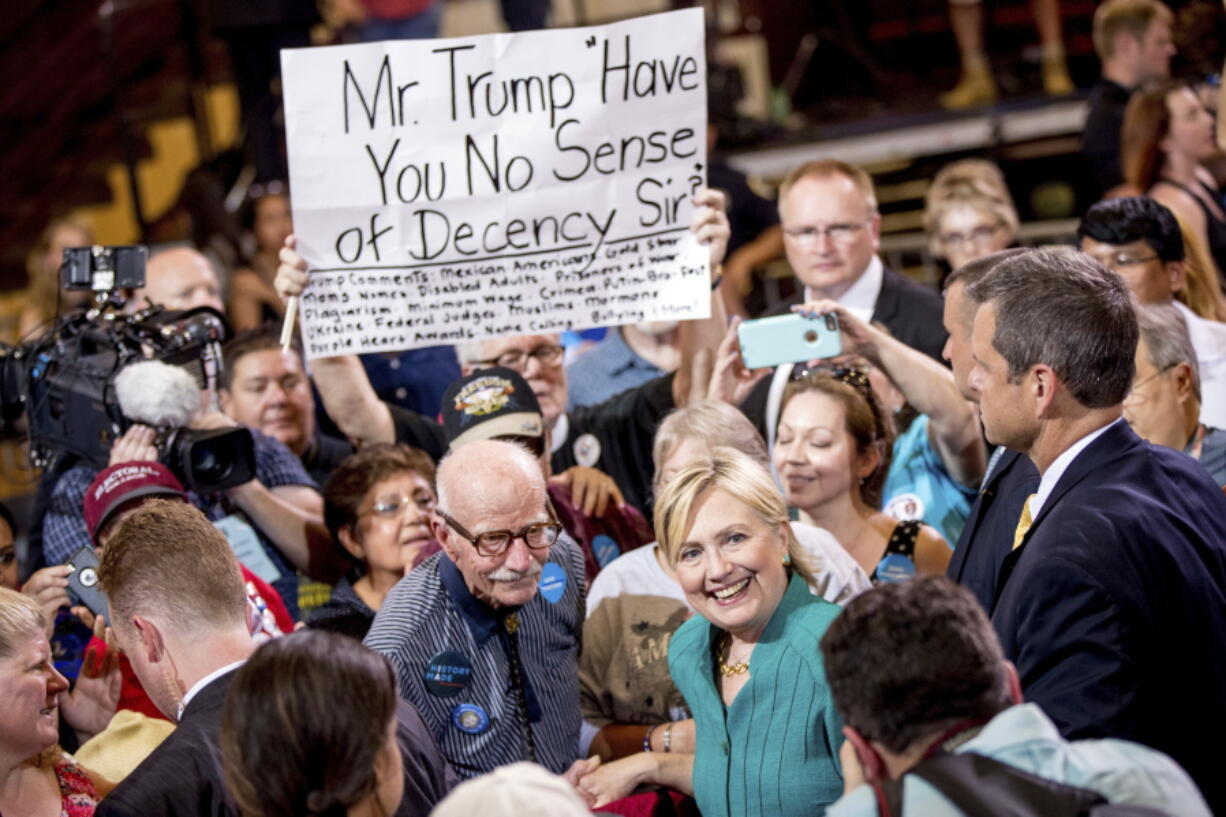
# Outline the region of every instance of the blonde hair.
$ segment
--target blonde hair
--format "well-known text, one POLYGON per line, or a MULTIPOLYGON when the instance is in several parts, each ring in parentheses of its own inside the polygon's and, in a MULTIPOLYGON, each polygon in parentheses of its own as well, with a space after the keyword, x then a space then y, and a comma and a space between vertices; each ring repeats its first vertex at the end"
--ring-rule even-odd
POLYGON ((840 176, 849 180, 858 188, 862 195, 869 215, 874 217, 878 212, 878 203, 873 182, 869 174, 860 168, 842 161, 833 159, 821 159, 808 162, 790 171, 785 177, 780 186, 778 200, 781 204, 795 184, 806 178, 823 179, 840 176))
MULTIPOLYGON (((688 440, 701 441, 708 450, 721 446, 735 449, 747 455, 764 467, 768 467, 769 459, 765 444, 756 428, 740 410, 722 401, 706 400, 668 413, 657 429, 653 444, 652 457, 657 481, 666 460, 679 445, 688 440)), ((656 490, 662 487, 657 483, 656 490)))
POLYGON ((709 490, 722 490, 744 503, 765 523, 774 528, 782 527, 785 532, 787 551, 792 560, 792 567, 810 585, 814 584, 814 579, 790 525, 787 504, 766 468, 747 454, 726 446, 719 446, 712 449, 707 456, 692 462, 674 476, 665 486, 654 506, 655 530, 658 543, 669 562, 674 564, 689 531, 691 513, 697 500, 709 490))
POLYGON ((1020 222, 1014 203, 1000 168, 990 161, 978 159, 966 159, 946 165, 938 172, 925 196, 924 228, 928 235, 932 254, 937 257, 944 256, 939 241, 940 224, 950 210, 960 207, 969 207, 991 214, 1009 231, 1011 242, 1016 235, 1020 222))
POLYGON ((0 659, 8 658, 16 652, 19 643, 26 640, 33 634, 44 635, 46 631, 46 618, 40 606, 30 597, 17 591, 4 587, 0 587, 0 659))

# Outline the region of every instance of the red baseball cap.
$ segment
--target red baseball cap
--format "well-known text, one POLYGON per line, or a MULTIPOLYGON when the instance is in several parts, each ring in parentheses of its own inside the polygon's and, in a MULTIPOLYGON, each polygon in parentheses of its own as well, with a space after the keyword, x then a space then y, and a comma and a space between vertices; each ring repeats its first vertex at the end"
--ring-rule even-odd
POLYGON ((96 546, 98 533, 106 522, 125 504, 135 499, 150 496, 174 496, 186 501, 187 495, 182 485, 167 467, 157 461, 132 461, 111 466, 98 473, 86 491, 83 506, 84 521, 93 541, 96 546))

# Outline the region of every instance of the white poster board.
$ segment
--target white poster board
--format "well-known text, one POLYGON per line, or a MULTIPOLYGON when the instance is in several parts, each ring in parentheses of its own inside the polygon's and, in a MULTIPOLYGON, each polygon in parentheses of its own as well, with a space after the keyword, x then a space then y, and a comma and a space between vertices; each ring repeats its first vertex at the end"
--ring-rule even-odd
POLYGON ((307 357, 394 350, 497 337, 646 321, 700 318, 709 315, 708 254, 690 235, 691 195, 706 179, 706 96, 703 12, 688 9, 597 27, 291 50, 281 52, 295 234, 313 273, 299 306, 307 357))

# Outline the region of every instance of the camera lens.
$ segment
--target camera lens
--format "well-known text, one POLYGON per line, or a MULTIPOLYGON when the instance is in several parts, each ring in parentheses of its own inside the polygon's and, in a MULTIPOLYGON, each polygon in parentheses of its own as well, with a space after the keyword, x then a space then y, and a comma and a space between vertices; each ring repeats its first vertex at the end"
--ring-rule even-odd
POLYGON ((223 482, 229 471, 232 463, 221 457, 210 442, 200 441, 191 448, 190 455, 191 472, 197 476, 201 481, 209 483, 218 483, 223 482))

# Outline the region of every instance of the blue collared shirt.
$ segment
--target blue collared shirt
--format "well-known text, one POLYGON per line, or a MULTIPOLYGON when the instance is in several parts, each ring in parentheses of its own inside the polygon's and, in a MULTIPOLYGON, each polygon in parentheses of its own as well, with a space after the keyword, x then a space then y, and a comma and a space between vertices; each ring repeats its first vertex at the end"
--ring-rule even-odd
POLYGON ((619 327, 610 329, 602 341, 582 355, 567 367, 569 395, 568 410, 578 406, 599 404, 616 395, 663 375, 664 371, 637 355, 626 343, 619 327))
MULTIPOLYGON (((977 736, 953 751, 978 753, 1052 781, 1097 791, 1110 802, 1154 808, 1176 817, 1209 817, 1210 811, 1189 776, 1168 756, 1139 744, 1116 739, 1065 741, 1037 704, 1021 704, 1006 709, 991 720, 977 736)), ((910 775, 904 778, 903 812, 931 817, 960 817, 964 814, 925 780, 910 775)), ((878 813, 876 797, 870 785, 861 785, 827 809, 827 817, 872 817, 878 813)))
POLYGON ((528 721, 538 762, 555 773, 563 773, 578 756, 580 719, 577 658, 585 603, 584 562, 580 549, 565 535, 550 551, 549 562, 561 566, 566 588, 552 603, 542 591, 516 611, 518 649, 525 679, 526 713, 521 712, 518 693, 512 681, 505 622, 509 610, 494 610, 472 596, 460 573, 444 552, 431 556, 392 588, 363 643, 389 659, 396 671, 400 695, 416 707, 448 760, 462 778, 474 777, 506 764, 530 759, 523 724, 528 721), (426 672, 432 662, 450 665, 467 663, 472 669, 457 691, 426 681, 426 672))

